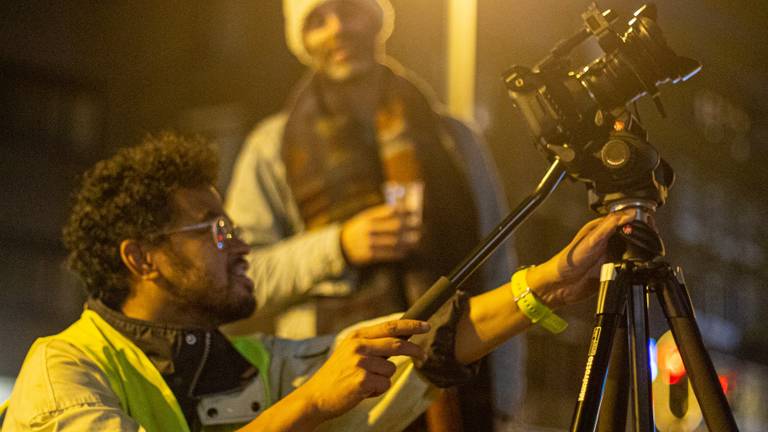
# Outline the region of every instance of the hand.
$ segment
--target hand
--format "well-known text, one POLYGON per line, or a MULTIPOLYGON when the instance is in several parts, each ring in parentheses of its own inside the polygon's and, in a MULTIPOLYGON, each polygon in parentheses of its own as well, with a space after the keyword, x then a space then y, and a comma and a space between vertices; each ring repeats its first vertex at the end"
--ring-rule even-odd
POLYGON ((527 281, 532 290, 546 303, 551 307, 555 308, 581 300, 593 294, 598 284, 593 282, 599 277, 600 266, 606 261, 607 244, 609 239, 616 231, 618 227, 630 222, 636 218, 637 210, 629 209, 620 212, 612 213, 605 217, 593 220, 582 227, 570 243, 562 250, 542 265, 535 267, 528 271, 527 281))
POLYGON ((311 410, 322 419, 326 420, 342 414, 354 407, 365 398, 379 396, 388 390, 391 384, 390 379, 396 371, 395 365, 386 358, 392 356, 405 355, 414 358, 421 358, 425 355, 420 346, 397 337, 424 333, 429 330, 429 323, 413 320, 393 320, 376 325, 359 329, 352 333, 338 345, 331 356, 315 374, 303 385, 296 390, 302 394, 311 410))
POLYGON ((341 246, 346 257, 351 264, 361 266, 377 262, 390 262, 402 259, 417 246, 420 238, 421 226, 418 218, 411 217, 407 211, 387 205, 378 205, 362 211, 343 224, 341 231, 341 246))

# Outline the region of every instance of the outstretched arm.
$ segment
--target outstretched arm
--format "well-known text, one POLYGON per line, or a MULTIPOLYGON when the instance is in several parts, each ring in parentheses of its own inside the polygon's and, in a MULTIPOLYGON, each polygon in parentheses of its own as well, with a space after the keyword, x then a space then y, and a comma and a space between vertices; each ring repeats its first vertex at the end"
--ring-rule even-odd
MULTIPOLYGON (((424 349, 413 343, 397 337, 426 333, 430 327, 418 321, 397 320, 355 331, 337 347, 332 355, 311 379, 267 410, 241 430, 278 431, 312 430, 323 422, 347 412, 366 398, 378 396, 389 389, 396 366, 386 358, 404 354, 421 362, 425 359, 424 349)), ((549 260, 528 272, 527 283, 538 297, 552 309, 583 299, 592 294, 596 285, 591 280, 596 275, 605 254, 608 239, 619 226, 632 220, 636 214, 632 211, 608 216, 591 222, 581 229, 569 245, 549 260)), ((530 324, 529 320, 517 307, 509 286, 505 285, 487 293, 471 298, 469 310, 460 317, 456 327, 455 358, 462 364, 473 363, 509 338, 524 331, 530 324)))
MULTIPOLYGON (((608 240, 618 227, 635 219, 635 210, 614 213, 586 224, 566 247, 546 262, 530 269, 527 273, 526 282, 536 296, 551 309, 556 309, 586 298, 596 292, 599 267, 604 263, 608 240)), ((532 322, 517 308, 509 283, 492 291, 473 297, 469 301, 469 311, 459 319, 456 331, 455 354, 457 360, 463 364, 469 364, 481 358, 501 343, 528 328, 532 322)))

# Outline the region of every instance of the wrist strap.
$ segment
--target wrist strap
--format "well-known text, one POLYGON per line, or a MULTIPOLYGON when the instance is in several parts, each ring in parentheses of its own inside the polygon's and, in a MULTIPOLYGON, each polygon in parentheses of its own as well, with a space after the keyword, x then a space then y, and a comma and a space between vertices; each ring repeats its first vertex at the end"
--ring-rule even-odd
POLYGON ((568 323, 557 315, 537 298, 527 284, 526 279, 527 271, 532 267, 526 267, 514 273, 511 280, 511 288, 514 300, 521 312, 529 318, 533 324, 539 324, 548 331, 556 334, 561 332, 567 328, 568 323))

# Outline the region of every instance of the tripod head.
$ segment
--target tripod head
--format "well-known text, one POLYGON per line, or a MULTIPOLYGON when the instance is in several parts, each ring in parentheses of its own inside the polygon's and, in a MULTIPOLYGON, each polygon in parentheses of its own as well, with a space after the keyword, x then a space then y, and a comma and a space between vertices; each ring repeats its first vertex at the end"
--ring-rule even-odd
POLYGON ((639 212, 636 220, 622 227, 617 236, 624 242, 619 243, 615 241, 608 248, 612 259, 618 259, 650 261, 654 258, 666 255, 663 242, 657 231, 652 226, 652 218, 657 208, 665 203, 675 178, 672 168, 647 141, 644 131, 635 117, 627 113, 627 120, 616 120, 613 128, 595 160, 595 168, 584 173, 570 173, 571 177, 586 184, 590 208, 601 214, 618 211, 628 208, 635 208, 639 212))

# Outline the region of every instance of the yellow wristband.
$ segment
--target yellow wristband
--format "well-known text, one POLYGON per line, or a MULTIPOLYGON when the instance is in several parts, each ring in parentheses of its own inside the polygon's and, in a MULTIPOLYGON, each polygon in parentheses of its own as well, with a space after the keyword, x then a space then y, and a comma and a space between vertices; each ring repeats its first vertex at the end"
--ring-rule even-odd
POLYGON ((550 332, 555 334, 564 331, 568 326, 567 322, 557 315, 548 307, 538 300, 530 288, 527 284, 526 279, 527 271, 532 267, 527 267, 514 273, 511 280, 511 288, 514 300, 521 312, 525 315, 535 324, 537 323, 550 332))

